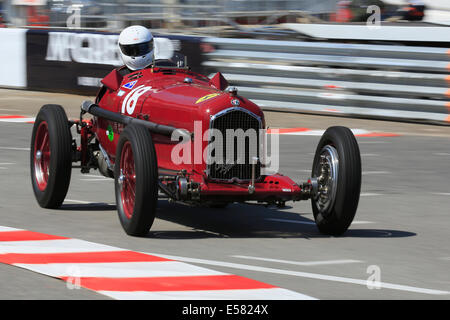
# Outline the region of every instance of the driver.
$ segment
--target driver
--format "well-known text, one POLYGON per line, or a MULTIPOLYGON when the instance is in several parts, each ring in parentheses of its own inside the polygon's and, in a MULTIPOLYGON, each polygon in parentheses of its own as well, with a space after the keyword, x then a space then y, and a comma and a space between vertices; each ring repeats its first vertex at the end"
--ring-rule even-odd
MULTIPOLYGON (((123 60, 124 66, 115 69, 102 79, 100 83, 113 90, 117 90, 120 86, 123 77, 126 75, 153 65, 160 66, 178 66, 170 59, 159 59, 155 58, 155 42, 152 33, 147 28, 137 25, 136 25, 125 28, 119 35, 118 43, 122 60, 123 60)), ((160 44, 159 49, 161 49, 161 42, 157 42, 160 44)))
POLYGON ((125 28, 120 34, 118 42, 122 59, 126 67, 132 71, 143 69, 152 64, 154 60, 154 40, 150 31, 146 27, 136 25, 125 28))

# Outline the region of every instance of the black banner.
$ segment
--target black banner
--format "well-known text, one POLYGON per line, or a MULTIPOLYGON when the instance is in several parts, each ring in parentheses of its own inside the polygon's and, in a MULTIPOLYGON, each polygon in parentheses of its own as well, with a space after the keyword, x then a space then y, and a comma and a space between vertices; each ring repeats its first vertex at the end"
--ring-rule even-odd
MULTIPOLYGON (((32 90, 75 93, 93 95, 97 92, 100 80, 114 68, 123 64, 119 53, 117 42, 118 35, 113 33, 62 31, 38 30, 28 30, 26 38, 27 78, 27 87, 32 90)), ((154 34, 154 38, 162 38, 164 50, 168 52, 175 51, 180 52, 188 58, 188 64, 193 71, 201 72, 202 54, 200 47, 201 38, 188 36, 160 35, 154 34)))

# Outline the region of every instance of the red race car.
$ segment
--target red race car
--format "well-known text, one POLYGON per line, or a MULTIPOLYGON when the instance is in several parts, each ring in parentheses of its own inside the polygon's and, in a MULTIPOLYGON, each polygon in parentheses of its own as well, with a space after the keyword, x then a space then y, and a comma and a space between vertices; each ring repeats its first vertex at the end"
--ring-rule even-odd
POLYGON ((311 199, 314 216, 318 229, 324 234, 339 235, 345 232, 351 224, 358 206, 361 181, 361 164, 359 148, 352 131, 344 127, 329 127, 323 135, 316 150, 310 180, 299 184, 281 174, 268 172, 268 162, 264 114, 256 104, 239 95, 234 87, 228 88, 228 83, 219 72, 211 78, 192 72, 181 58, 176 61, 157 60, 150 67, 137 71, 126 73, 123 68, 115 69, 105 78, 94 102, 83 101, 79 120, 68 120, 64 109, 58 105, 44 105, 39 111, 33 128, 30 154, 31 180, 37 202, 44 208, 57 208, 61 206, 68 190, 72 168, 81 168, 81 173, 88 173, 90 169, 98 169, 101 175, 115 179, 115 193, 119 218, 126 233, 135 237, 147 234, 155 218, 158 197, 165 197, 171 201, 213 207, 224 207, 234 202, 284 206, 285 202, 311 199), (79 139, 72 139, 71 127, 75 128, 79 139))

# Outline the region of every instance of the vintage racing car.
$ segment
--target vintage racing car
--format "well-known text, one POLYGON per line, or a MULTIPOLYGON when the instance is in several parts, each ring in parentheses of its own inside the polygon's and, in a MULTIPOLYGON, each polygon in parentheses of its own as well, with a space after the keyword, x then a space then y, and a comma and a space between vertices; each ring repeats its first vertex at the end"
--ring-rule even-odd
POLYGON ((361 164, 359 148, 355 137, 348 128, 335 126, 327 129, 320 140, 314 157, 310 180, 298 184, 280 173, 266 174, 263 156, 250 156, 250 149, 257 151, 257 155, 265 154, 265 135, 258 134, 256 142, 244 136, 243 149, 238 148, 239 141, 224 134, 230 130, 260 131, 266 127, 263 112, 256 104, 239 95, 236 88, 230 87, 220 72, 210 78, 191 71, 180 57, 177 61, 157 61, 149 67, 135 72, 124 72, 123 68, 116 69, 104 78, 95 102, 83 101, 79 120, 69 120, 61 105, 44 105, 37 115, 32 133, 30 158, 31 180, 37 202, 44 208, 57 208, 61 206, 68 191, 72 168, 81 168, 81 173, 88 173, 92 169, 98 169, 101 175, 115 179, 115 194, 119 219, 126 233, 135 236, 143 236, 149 232, 155 217, 158 198, 163 196, 172 201, 195 205, 205 205, 212 208, 223 207, 234 202, 284 206, 285 202, 311 199, 315 221, 322 234, 342 235, 351 224, 358 206, 361 182, 361 164), (223 136, 221 146, 203 156, 213 141, 218 142, 218 138, 204 134, 207 130, 223 136), (174 158, 175 148, 179 154, 183 161, 174 158), (76 130, 77 139, 73 139, 72 134, 76 130), (228 153, 233 153, 230 163, 228 153))

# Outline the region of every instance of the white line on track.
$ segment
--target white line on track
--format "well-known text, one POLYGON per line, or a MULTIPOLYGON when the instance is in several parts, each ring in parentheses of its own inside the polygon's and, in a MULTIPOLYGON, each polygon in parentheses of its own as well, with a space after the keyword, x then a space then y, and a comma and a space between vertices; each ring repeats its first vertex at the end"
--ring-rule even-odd
POLYGON ((14 163, 0 163, 0 165, 12 165, 16 163, 14 163))
POLYGON ((0 122, 15 123, 21 123, 34 122, 35 120, 35 118, 33 117, 27 117, 25 118, 0 118, 0 122))
POLYGON ((361 193, 360 196, 363 197, 378 196, 382 196, 382 194, 374 193, 361 193))
POLYGON ((146 291, 134 291, 130 292, 124 291, 98 291, 98 293, 120 300, 187 300, 240 300, 316 300, 315 298, 289 290, 277 288, 267 289, 223 290, 199 290, 195 292, 195 298, 192 294, 192 291, 160 291, 156 292, 146 291))
POLYGON ((89 204, 93 202, 85 201, 77 200, 69 199, 65 199, 64 202, 70 202, 84 204, 89 204))
POLYGON ((30 148, 26 148, 10 147, 1 147, 0 145, 0 149, 9 150, 13 150, 26 151, 30 151, 30 148))
POLYGON ((22 241, 4 241, 0 242, 0 253, 31 253, 33 254, 44 253, 48 254, 53 253, 75 253, 101 251, 120 251, 127 250, 110 246, 77 239, 63 239, 59 240, 44 240, 22 241))
POLYGON ((113 206, 116 204, 114 203, 100 202, 90 201, 86 201, 70 199, 65 199, 64 202, 69 202, 81 204, 88 204, 94 206, 105 206, 103 205, 113 206))
POLYGON ((450 193, 431 193, 434 195, 449 196, 450 196, 450 193))
POLYGON ((321 261, 307 261, 305 262, 293 261, 278 259, 267 258, 250 256, 238 255, 232 255, 231 257, 246 259, 253 260, 257 260, 264 261, 281 263, 288 264, 303 266, 310 266, 329 265, 340 264, 359 263, 363 263, 364 261, 348 259, 333 260, 321 261))
POLYGON ((14 265, 39 273, 48 275, 54 277, 62 277, 73 276, 73 271, 70 267, 77 266, 77 276, 82 277, 124 278, 143 277, 160 277, 185 276, 225 275, 225 273, 175 261, 153 261, 151 262, 134 262, 82 263, 76 263, 72 264, 64 263, 32 264, 15 263, 14 265))
POLYGON ((100 178, 91 178, 87 179, 80 179, 80 181, 112 181, 112 179, 100 178))
POLYGON ((0 226, 0 232, 9 231, 20 231, 24 229, 13 228, 13 227, 0 226))
POLYGON ((0 96, 0 100, 45 100, 45 98, 39 97, 34 97, 36 96, 31 97, 21 96, 2 96, 1 98, 0 96))
MULTIPOLYGON (((265 220, 281 222, 289 223, 293 223, 311 225, 316 225, 316 223, 315 222, 307 221, 292 220, 284 219, 270 218, 266 218, 265 220)), ((353 221, 352 224, 368 224, 373 223, 375 222, 367 221, 353 221)))
POLYGON ((363 170, 362 175, 369 175, 384 174, 391 174, 391 172, 387 171, 364 171, 363 170))
MULTIPOLYGON (((231 263, 223 261, 200 259, 166 255, 157 253, 157 255, 170 259, 187 262, 218 266, 239 269, 286 275, 306 278, 353 284, 367 286, 367 279, 359 279, 335 276, 306 272, 293 271, 289 270, 272 268, 241 264, 231 263)), ((410 286, 390 283, 380 282, 380 288, 404 291, 424 294, 437 295, 450 295, 449 291, 430 289, 410 286)), ((156 253, 148 253, 152 255, 156 253)))
POLYGON ((87 177, 102 179, 110 179, 103 176, 99 175, 86 174, 82 174, 82 176, 87 177))
POLYGON ((359 142, 358 140, 358 144, 377 144, 388 143, 392 143, 389 141, 364 141, 360 140, 359 142))

